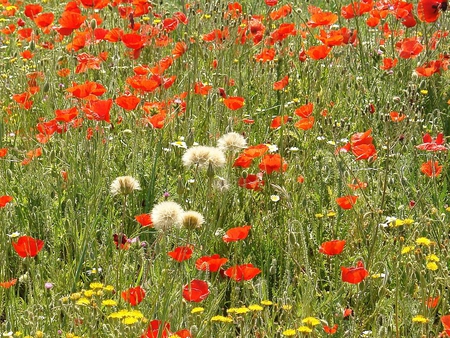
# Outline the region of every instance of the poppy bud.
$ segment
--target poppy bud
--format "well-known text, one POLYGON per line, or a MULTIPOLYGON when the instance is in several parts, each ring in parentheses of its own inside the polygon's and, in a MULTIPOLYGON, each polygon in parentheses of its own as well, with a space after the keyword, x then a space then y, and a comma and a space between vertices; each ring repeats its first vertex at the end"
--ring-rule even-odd
POLYGON ((214 178, 215 175, 213 163, 210 160, 208 165, 207 172, 207 177, 211 179, 214 178))
POLYGON ((49 91, 50 86, 49 83, 50 82, 46 82, 44 85, 43 90, 44 93, 49 91))
POLYGON ((94 19, 92 19, 90 23, 91 30, 92 28, 93 30, 97 28, 97 21, 94 19))
POLYGON ((34 51, 36 46, 35 43, 36 42, 32 40, 29 45, 29 47, 30 51, 34 51))
POLYGON ((225 92, 224 88, 218 88, 219 92, 219 95, 223 98, 227 98, 226 92, 225 92))
POLYGON ((177 183, 177 194, 181 196, 184 192, 184 188, 183 181, 181 176, 178 176, 177 183))

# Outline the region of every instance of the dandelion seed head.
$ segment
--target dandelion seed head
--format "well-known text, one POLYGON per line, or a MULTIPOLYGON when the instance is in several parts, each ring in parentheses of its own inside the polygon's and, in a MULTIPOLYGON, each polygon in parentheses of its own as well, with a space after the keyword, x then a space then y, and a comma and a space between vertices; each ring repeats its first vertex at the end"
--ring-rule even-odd
POLYGON ((221 136, 218 140, 217 143, 218 148, 224 151, 228 151, 235 152, 239 151, 247 147, 247 142, 245 138, 240 134, 235 132, 231 132, 221 136))
POLYGON ((226 160, 223 151, 218 148, 213 147, 201 146, 194 146, 196 147, 189 148, 182 157, 182 161, 185 167, 195 166, 194 165, 200 168, 208 168, 211 163, 212 168, 224 167, 226 160))
POLYGON ((196 229, 201 228, 204 222, 204 218, 200 213, 195 211, 190 210, 185 212, 184 212, 182 216, 182 225, 184 228, 192 230, 192 229, 196 229))
POLYGON ((115 179, 111 184, 110 188, 110 192, 113 196, 118 195, 123 195, 125 196, 130 194, 134 191, 137 190, 141 190, 141 188, 139 182, 134 178, 130 176, 120 176, 115 179))
POLYGON ((174 202, 168 201, 164 201, 154 206, 151 212, 151 216, 153 223, 153 227, 158 230, 166 231, 173 227, 177 227, 181 226, 182 222, 183 211, 182 207, 178 204, 174 202))

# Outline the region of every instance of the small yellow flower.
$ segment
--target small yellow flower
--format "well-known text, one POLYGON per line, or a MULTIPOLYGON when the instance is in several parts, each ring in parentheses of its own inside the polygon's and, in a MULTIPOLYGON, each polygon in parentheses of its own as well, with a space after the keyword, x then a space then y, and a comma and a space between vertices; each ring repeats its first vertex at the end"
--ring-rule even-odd
POLYGON ((428 94, 428 90, 421 90, 420 93, 424 95, 427 95, 428 94))
POLYGON ((281 333, 285 336, 292 336, 296 335, 296 330, 292 329, 288 329, 284 331, 281 333))
POLYGON ((70 299, 73 301, 75 301, 81 298, 81 293, 77 293, 79 292, 75 293, 74 293, 70 295, 70 299))
POLYGON ((422 315, 418 315, 412 318, 412 320, 413 322, 418 323, 425 323, 429 322, 429 319, 426 318, 422 315))
POLYGON ((105 288, 104 287, 103 283, 96 282, 92 282, 91 284, 90 282, 90 288, 94 290, 101 289, 105 288))
POLYGON ((303 319, 302 322, 304 324, 312 326, 315 326, 320 324, 320 320, 314 317, 307 317, 303 319))
MULTIPOLYGON (((450 206, 449 206, 445 208, 445 211, 450 212, 450 206)), ((449 99, 449 103, 450 105, 450 101, 449 99)))
POLYGON ((318 213, 314 215, 316 216, 314 217, 318 218, 322 218, 325 216, 321 213, 318 213))
POLYGON ((114 291, 114 287, 112 285, 108 285, 104 287, 104 290, 107 291, 114 291))
POLYGON ((44 337, 44 333, 41 331, 36 331, 35 336, 37 338, 42 338, 44 337))
POLYGON ((125 317, 122 321, 122 323, 127 325, 131 325, 137 322, 139 320, 133 317, 125 317))
POLYGON ((103 305, 101 306, 109 306, 107 307, 117 306, 117 302, 115 300, 109 299, 105 299, 107 300, 103 300, 101 304, 103 305))
POLYGON ((111 313, 108 317, 109 318, 120 319, 126 317, 128 315, 128 311, 126 310, 119 310, 121 311, 111 313))
POLYGON ((311 333, 312 331, 312 329, 310 327, 306 326, 301 326, 297 329, 299 332, 306 333, 311 333))
POLYGON ((426 265, 427 269, 432 271, 436 271, 438 268, 438 267, 437 263, 433 262, 428 262, 426 265))
POLYGON ((407 247, 403 247, 401 251, 401 254, 406 254, 410 252, 416 248, 413 246, 405 246, 407 247))
POLYGON ((79 299, 74 303, 77 305, 89 305, 90 303, 89 299, 88 299, 84 297, 83 297, 79 299))
POLYGON ((335 217, 336 216, 336 212, 332 211, 330 211, 327 213, 327 217, 335 217))
POLYGON ((233 320, 232 318, 219 315, 212 317, 211 320, 213 322, 218 322, 229 323, 233 322, 233 320))
POLYGON ((269 300, 262 300, 261 303, 263 305, 269 306, 273 305, 273 302, 269 300))
POLYGON ((433 242, 425 237, 421 237, 416 239, 416 244, 419 245, 430 246, 432 243, 433 242))
POLYGON ((286 311, 288 311, 292 309, 292 305, 286 304, 282 306, 282 309, 286 311))
POLYGON ((204 312, 204 308, 202 307, 196 307, 191 310, 191 314, 202 313, 204 312))
POLYGON ((439 257, 434 254, 430 254, 426 256, 426 260, 429 262, 438 262, 440 261, 439 257))
POLYGON ((87 290, 83 292, 83 295, 87 298, 91 298, 93 296, 95 292, 92 290, 87 290))
POLYGON ((242 314, 246 313, 250 311, 250 309, 246 307, 239 307, 241 308, 236 308, 235 311, 236 314, 242 314))
POLYGON ((257 304, 252 304, 254 305, 250 305, 248 308, 252 311, 261 311, 263 310, 263 306, 262 308, 261 306, 257 304))

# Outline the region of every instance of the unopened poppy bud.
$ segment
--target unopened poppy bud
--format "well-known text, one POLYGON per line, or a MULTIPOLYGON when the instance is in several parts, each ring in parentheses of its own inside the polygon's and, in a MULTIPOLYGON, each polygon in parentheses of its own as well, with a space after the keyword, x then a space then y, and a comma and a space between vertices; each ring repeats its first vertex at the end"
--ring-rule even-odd
POLYGON ((242 176, 245 180, 248 176, 248 173, 245 171, 242 172, 242 176))
POLYGON ((210 160, 209 162, 207 172, 207 177, 211 179, 214 178, 215 175, 213 163, 210 160))
POLYGON ((92 28, 93 30, 97 28, 97 21, 94 19, 92 19, 90 23, 91 30, 92 28))
POLYGON ((44 93, 45 91, 45 93, 49 91, 50 86, 49 82, 47 82, 44 84, 43 91, 44 93))
POLYGON ((29 45, 29 47, 30 51, 34 51, 36 46, 35 43, 36 42, 32 40, 29 45))
POLYGON ((184 190, 184 186, 183 181, 181 176, 178 176, 177 181, 177 194, 181 196, 182 194, 183 196, 184 190))

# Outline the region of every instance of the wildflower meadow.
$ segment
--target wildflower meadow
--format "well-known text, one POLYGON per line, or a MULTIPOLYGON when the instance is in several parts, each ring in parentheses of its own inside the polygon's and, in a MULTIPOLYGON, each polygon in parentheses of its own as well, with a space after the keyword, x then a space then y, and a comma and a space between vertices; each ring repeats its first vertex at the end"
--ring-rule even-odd
POLYGON ((5 337, 97 338, 108 337, 169 338, 382 337, 393 338, 450 337, 450 159, 448 155, 450 132, 450 11, 447 0, 331 0, 300 1, 278 0, 62 0, 0 0, 0 336, 5 337))

